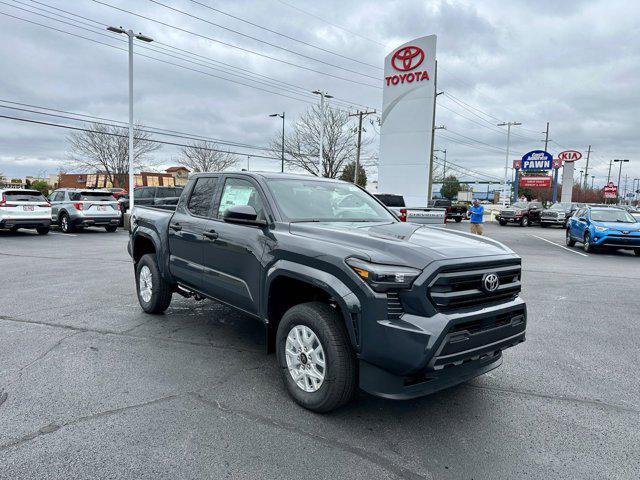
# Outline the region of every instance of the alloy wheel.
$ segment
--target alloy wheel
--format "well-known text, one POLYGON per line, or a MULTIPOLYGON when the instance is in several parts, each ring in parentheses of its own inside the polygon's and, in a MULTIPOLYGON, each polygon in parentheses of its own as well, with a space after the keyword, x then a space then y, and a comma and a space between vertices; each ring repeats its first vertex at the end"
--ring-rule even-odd
POLYGON ((147 303, 151 300, 153 289, 152 291, 153 286, 152 279, 152 274, 148 266, 144 265, 140 270, 139 277, 139 292, 140 296, 145 303, 147 303))
POLYGON ((285 350, 287 367, 290 374, 297 386, 304 391, 310 393, 317 391, 322 385, 324 381, 326 373, 326 361, 324 349, 319 339, 313 330, 305 325, 295 325, 288 333, 285 345, 285 350))

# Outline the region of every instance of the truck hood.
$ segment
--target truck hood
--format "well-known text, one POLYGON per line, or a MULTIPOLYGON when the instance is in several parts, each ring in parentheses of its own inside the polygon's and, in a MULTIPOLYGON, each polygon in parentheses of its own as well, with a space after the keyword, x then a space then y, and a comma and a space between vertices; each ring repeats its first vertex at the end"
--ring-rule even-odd
POLYGON ((402 222, 390 223, 313 222, 290 223, 290 230, 292 234, 352 247, 355 254, 360 254, 375 262, 404 265, 422 268, 437 260, 513 254, 512 250, 498 242, 487 238, 439 227, 431 227, 402 222))

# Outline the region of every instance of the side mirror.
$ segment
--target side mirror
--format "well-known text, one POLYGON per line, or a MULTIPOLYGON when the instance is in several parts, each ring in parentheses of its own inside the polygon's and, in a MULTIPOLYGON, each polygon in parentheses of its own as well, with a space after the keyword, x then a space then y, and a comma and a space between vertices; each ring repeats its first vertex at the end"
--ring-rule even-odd
POLYGON ((224 212, 223 219, 225 222, 253 226, 259 226, 261 227, 266 225, 266 221, 257 219, 257 213, 253 207, 248 205, 241 205, 239 206, 234 206, 229 208, 224 212))
POLYGON ((579 221, 586 222, 586 217, 582 216, 578 218, 579 221))

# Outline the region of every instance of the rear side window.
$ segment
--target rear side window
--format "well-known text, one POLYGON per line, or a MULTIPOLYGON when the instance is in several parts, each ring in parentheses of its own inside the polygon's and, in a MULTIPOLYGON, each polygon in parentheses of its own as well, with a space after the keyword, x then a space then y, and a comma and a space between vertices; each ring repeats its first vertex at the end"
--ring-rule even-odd
POLYGON ((202 177, 197 179, 190 196, 187 206, 188 210, 195 215, 205 217, 210 215, 210 214, 214 199, 214 195, 217 182, 217 177, 202 177))
POLYGON ((87 191, 85 192, 76 192, 70 193, 70 199, 73 201, 89 201, 100 202, 115 201, 115 199, 110 192, 99 192, 87 191))
POLYGON ((8 191, 4 193, 7 202, 46 202, 45 198, 40 192, 34 191, 8 191))

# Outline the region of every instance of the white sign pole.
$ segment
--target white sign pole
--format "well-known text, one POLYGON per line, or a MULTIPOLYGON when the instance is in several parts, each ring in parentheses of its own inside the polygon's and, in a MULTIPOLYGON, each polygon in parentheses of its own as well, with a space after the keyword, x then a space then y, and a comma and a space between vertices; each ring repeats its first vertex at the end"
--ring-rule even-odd
POLYGON ((425 206, 428 199, 429 166, 430 152, 432 147, 433 109, 435 98, 434 84, 436 44, 436 35, 430 35, 413 40, 393 50, 385 59, 385 76, 383 82, 383 107, 381 121, 380 157, 378 171, 378 192, 403 194, 407 206, 425 206))

